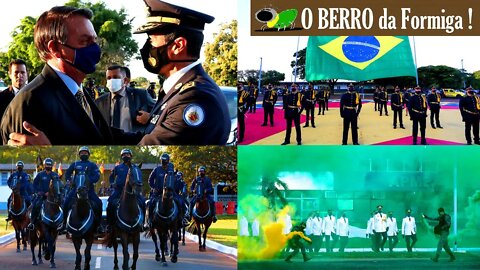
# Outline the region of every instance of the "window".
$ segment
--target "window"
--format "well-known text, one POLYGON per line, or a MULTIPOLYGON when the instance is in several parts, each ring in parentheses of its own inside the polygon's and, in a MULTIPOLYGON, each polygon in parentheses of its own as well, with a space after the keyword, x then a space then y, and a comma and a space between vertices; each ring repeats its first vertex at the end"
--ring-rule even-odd
POLYGON ((1 172, 0 175, 0 186, 7 186, 7 181, 10 174, 7 172, 1 172))

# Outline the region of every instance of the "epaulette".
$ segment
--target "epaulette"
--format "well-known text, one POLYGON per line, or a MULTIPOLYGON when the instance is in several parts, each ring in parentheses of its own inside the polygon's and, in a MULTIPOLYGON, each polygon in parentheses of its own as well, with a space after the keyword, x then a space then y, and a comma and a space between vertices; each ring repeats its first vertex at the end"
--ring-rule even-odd
POLYGON ((187 90, 196 86, 196 85, 195 81, 191 81, 185 84, 181 87, 179 92, 181 93, 185 91, 186 90, 187 90))

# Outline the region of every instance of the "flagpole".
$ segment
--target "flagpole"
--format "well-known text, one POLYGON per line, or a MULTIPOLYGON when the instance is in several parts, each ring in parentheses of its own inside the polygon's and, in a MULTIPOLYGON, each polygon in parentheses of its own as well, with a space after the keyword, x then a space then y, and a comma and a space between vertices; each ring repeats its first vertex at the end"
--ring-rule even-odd
POLYGON ((261 86, 262 74, 262 57, 260 57, 260 65, 259 74, 258 87, 259 91, 261 89, 260 86, 261 86))
POLYGON ((418 73, 418 69, 417 60, 416 51, 415 38, 416 37, 412 36, 414 48, 414 53, 415 63, 416 79, 416 85, 419 85, 418 73))
POLYGON ((294 83, 296 83, 297 75, 297 70, 298 56, 299 42, 300 36, 298 36, 297 41, 297 45, 295 57, 295 61, 294 78, 294 83))

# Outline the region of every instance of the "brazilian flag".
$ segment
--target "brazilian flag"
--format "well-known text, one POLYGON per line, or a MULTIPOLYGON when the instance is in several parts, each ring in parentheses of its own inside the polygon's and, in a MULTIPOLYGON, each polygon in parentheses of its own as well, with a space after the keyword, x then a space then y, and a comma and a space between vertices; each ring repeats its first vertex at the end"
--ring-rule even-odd
POLYGON ((359 81, 372 80, 370 79, 404 76, 416 76, 416 69, 413 60, 412 53, 408 37, 404 36, 320 36, 309 38, 307 47, 305 72, 307 81, 334 79, 345 79, 359 81))

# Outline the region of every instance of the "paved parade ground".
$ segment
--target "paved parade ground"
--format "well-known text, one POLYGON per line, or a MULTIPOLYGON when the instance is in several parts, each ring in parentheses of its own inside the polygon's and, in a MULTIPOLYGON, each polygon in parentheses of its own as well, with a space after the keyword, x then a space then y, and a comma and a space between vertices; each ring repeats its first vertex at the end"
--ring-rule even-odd
MULTIPOLYGON (((178 256, 178 262, 174 264, 170 262, 169 257, 167 257, 168 269, 196 269, 209 270, 236 269, 237 265, 236 257, 224 254, 208 247, 206 252, 198 252, 198 243, 186 239, 186 246, 179 245, 180 252, 178 256)), ((31 266, 31 258, 30 245, 27 250, 20 253, 16 253, 16 241, 0 247, 0 259, 1 265, 0 269, 22 270, 27 269, 49 269, 49 262, 45 261, 42 265, 36 266, 31 266)), ((55 256, 55 260, 57 269, 74 269, 75 255, 75 250, 71 241, 66 239, 64 235, 60 235, 57 241, 57 248, 55 256)), ((151 239, 146 239, 142 237, 139 252, 139 258, 137 262, 137 269, 141 270, 154 269, 162 267, 160 262, 155 261, 154 245, 151 239)), ((113 269, 113 248, 106 248, 99 244, 95 243, 92 247, 92 253, 91 269, 113 269)), ((119 264, 120 270, 123 259, 121 245, 119 245, 118 254, 119 264)), ((130 244, 130 257, 134 254, 130 244)), ((83 259, 82 261, 82 270, 83 268, 83 259)))
MULTIPOLYGON (((360 144, 369 145, 412 145, 412 122, 403 109, 403 122, 406 129, 393 129, 393 112, 388 103, 388 116, 379 116, 379 112, 374 110, 374 101, 366 99, 362 101, 362 107, 358 122, 359 127, 358 134, 360 144)), ((329 110, 325 111, 325 115, 318 115, 318 104, 315 109, 315 122, 316 128, 309 127, 303 128, 306 120, 305 109, 302 113, 301 121, 302 145, 340 145, 342 141, 343 123, 339 110, 339 99, 335 97, 329 101, 329 110)), ((432 129, 430 125, 430 111, 428 110, 426 133, 427 143, 433 145, 451 145, 466 144, 464 132, 464 126, 458 106, 458 99, 443 99, 441 104, 440 119, 443 129, 432 129)), ((286 124, 280 98, 275 107, 274 122, 274 128, 269 125, 264 127, 259 126, 263 123, 263 109, 259 100, 256 113, 245 113, 245 138, 242 144, 274 145, 279 145, 284 141, 286 124)), ((296 133, 293 126, 291 138, 292 145, 296 145, 295 140, 296 133)), ((352 144, 351 132, 349 132, 348 144, 352 144)))

